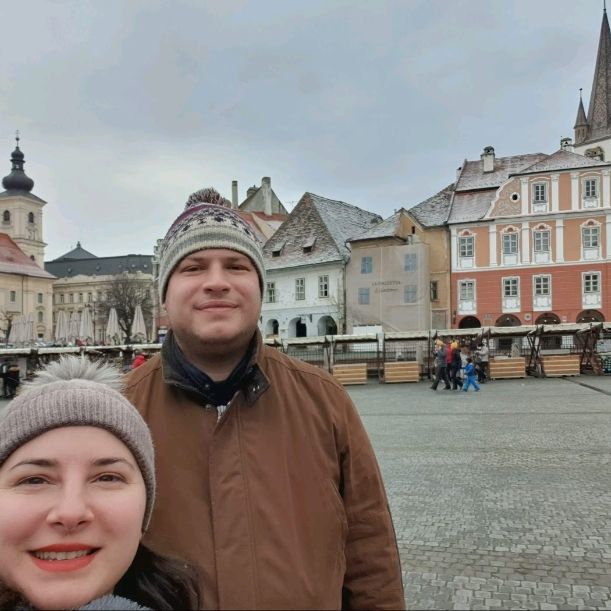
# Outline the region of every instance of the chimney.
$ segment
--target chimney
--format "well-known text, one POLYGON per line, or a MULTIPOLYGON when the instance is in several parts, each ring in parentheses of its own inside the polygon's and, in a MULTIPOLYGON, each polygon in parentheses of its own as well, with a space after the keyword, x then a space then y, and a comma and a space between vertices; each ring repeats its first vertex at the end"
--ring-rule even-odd
POLYGON ((568 137, 565 137, 561 139, 560 144, 561 150, 567 151, 569 152, 573 152, 573 145, 572 138, 568 137))
POLYGON ((232 208, 237 210, 238 206, 238 181, 233 179, 232 184, 232 208))
POLYGON ((264 213, 268 215, 272 215, 272 202, 271 181, 271 177, 262 177, 261 187, 264 207, 264 213))
POLYGON ((483 167, 483 173, 494 172, 495 152, 493 146, 486 146, 481 156, 483 167))

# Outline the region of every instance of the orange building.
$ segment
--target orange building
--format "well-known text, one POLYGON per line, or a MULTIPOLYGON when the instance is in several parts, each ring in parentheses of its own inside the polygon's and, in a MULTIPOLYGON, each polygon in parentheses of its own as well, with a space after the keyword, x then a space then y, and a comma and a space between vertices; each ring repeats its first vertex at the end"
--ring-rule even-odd
POLYGON ((486 147, 480 161, 465 161, 457 182, 448 222, 451 235, 453 324, 459 327, 611 320, 611 279, 609 275, 611 256, 611 163, 572 153, 569 139, 564 139, 560 150, 551 155, 537 154, 496 159, 493 147, 486 147))

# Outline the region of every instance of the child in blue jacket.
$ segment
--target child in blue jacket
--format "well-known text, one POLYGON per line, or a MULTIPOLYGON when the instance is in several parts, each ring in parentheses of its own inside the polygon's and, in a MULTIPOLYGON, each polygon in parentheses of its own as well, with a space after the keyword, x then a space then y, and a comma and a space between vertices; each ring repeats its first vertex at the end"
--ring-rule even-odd
POLYGON ((463 390, 465 393, 472 384, 476 392, 480 390, 480 387, 476 380, 475 367, 472 361, 472 358, 468 357, 467 360, 467 364, 465 368, 465 374, 466 380, 463 386, 463 390))

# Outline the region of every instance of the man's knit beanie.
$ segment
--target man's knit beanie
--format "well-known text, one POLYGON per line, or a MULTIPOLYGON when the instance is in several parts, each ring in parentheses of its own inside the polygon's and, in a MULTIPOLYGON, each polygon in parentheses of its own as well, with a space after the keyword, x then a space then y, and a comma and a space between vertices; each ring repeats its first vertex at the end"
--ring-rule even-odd
POLYGON ((39 371, 35 379, 24 384, 21 392, 3 411, 0 417, 0 467, 12 453, 27 442, 52 429, 71 426, 91 426, 105 429, 124 443, 132 453, 142 474, 146 489, 146 506, 143 524, 144 529, 148 528, 154 503, 156 485, 153 442, 147 425, 136 409, 120 392, 122 385, 122 375, 110 365, 93 362, 84 357, 64 356, 39 371))
POLYGON ((187 202, 184 210, 170 227, 159 248, 159 293, 161 302, 164 303, 168 283, 173 270, 185 256, 204 249, 228 249, 244 254, 252 261, 258 273, 260 288, 263 293, 265 277, 265 268, 261 244, 252 229, 239 215, 236 211, 228 207, 228 202, 213 189, 209 188, 192 194, 187 202))

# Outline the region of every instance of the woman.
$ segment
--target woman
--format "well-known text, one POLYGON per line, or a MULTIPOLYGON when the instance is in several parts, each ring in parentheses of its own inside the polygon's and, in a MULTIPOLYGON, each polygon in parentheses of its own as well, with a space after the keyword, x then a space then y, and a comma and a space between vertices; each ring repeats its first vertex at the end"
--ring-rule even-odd
POLYGON ((194 575, 182 564, 159 556, 141 545, 140 540, 150 520, 155 494, 154 451, 148 428, 134 407, 119 393, 120 375, 110 367, 75 357, 65 357, 50 365, 13 400, 0 416, 0 609, 73 609, 78 608, 101 609, 185 609, 198 607, 199 601, 194 575))

